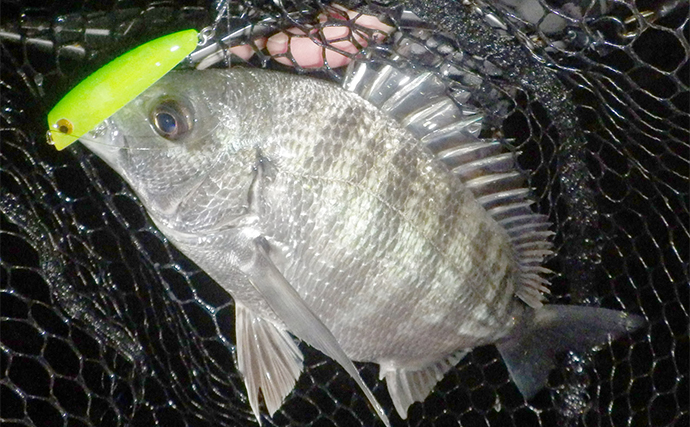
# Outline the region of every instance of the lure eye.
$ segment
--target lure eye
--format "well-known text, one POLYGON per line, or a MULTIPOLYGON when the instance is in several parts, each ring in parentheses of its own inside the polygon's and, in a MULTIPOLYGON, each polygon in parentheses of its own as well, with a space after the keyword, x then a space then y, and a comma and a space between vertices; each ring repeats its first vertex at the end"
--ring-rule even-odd
POLYGON ((63 119, 58 120, 56 123, 57 130, 62 133, 68 135, 72 133, 73 131, 73 127, 72 123, 68 120, 63 118, 63 119))
POLYGON ((158 134, 167 139, 174 141, 182 138, 192 130, 193 122, 193 118, 190 109, 185 106, 182 102, 175 100, 165 100, 160 102, 152 109, 150 117, 151 123, 158 134))

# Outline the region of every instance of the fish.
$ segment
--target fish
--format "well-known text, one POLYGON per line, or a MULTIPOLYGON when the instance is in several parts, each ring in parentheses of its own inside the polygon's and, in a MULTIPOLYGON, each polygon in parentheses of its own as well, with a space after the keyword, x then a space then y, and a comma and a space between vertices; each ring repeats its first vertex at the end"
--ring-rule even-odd
POLYGON ((497 347, 518 390, 529 400, 545 385, 556 356, 565 351, 585 351, 642 327, 643 317, 605 308, 543 304, 550 280, 543 261, 553 255, 549 218, 534 211, 529 189, 512 153, 498 141, 478 138, 482 114, 452 98, 447 83, 433 73, 353 61, 342 85, 306 76, 249 68, 171 71, 79 140, 126 180, 164 236, 224 288, 235 299, 237 362, 246 384, 249 405, 260 424, 260 393, 271 416, 278 410, 303 371, 303 356, 293 335, 341 364, 362 390, 384 424, 390 425, 387 415, 358 374, 352 361, 377 363, 397 413, 403 420, 413 402, 423 402, 443 376, 475 347, 492 344, 497 347))

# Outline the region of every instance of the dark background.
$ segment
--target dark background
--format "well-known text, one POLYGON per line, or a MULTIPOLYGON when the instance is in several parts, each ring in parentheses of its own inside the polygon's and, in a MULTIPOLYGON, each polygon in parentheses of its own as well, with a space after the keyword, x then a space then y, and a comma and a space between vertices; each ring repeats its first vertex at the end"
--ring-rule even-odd
MULTIPOLYGON (((470 88, 474 103, 486 114, 484 136, 505 136, 507 144, 521 149, 520 164, 530 176, 540 210, 553 220, 557 254, 548 264, 555 272, 551 302, 595 305, 644 315, 647 327, 589 354, 563 354, 547 388, 528 403, 518 394, 494 346, 477 348, 450 372, 423 404, 413 404, 406 422, 391 414, 393 425, 466 426, 651 426, 688 425, 688 165, 689 161, 688 78, 688 6, 682 2, 608 2, 602 11, 597 0, 583 17, 575 16, 567 1, 541 2, 570 23, 562 29, 546 32, 537 20, 522 20, 502 3, 465 6, 450 1, 361 4, 366 11, 385 14, 406 33, 413 25, 398 18, 401 7, 412 9, 461 55, 453 60, 463 73, 450 77, 470 88), (487 12, 508 25, 504 31, 487 25, 487 12)), ((255 425, 234 360, 234 304, 224 291, 170 245, 152 225, 133 193, 114 172, 78 144, 58 153, 45 143, 46 113, 73 85, 114 57, 151 38, 177 30, 208 26, 216 16, 213 3, 201 1, 2 1, 1 137, 0 346, 1 352, 0 417, 4 425, 193 425, 255 425), (108 30, 107 35, 94 34, 93 29, 108 30)), ((344 370, 304 344, 306 366, 296 388, 269 424, 324 426, 374 425, 375 415, 344 370)), ((234 27, 274 15, 276 29, 295 25, 295 15, 307 21, 320 10, 318 3, 259 2, 233 3, 234 27)), ((394 409, 374 365, 358 364, 364 378, 388 413, 394 409)), ((249 65, 282 68, 258 53, 249 65)), ((338 70, 320 70, 317 77, 338 79, 338 70)), ((409 60, 414 66, 433 67, 421 57, 409 60)))

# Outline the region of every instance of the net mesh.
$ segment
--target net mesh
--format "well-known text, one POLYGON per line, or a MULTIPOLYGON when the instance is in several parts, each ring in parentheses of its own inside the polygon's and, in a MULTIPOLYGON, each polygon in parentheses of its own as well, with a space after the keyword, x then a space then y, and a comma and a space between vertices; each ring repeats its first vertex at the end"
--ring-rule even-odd
MULTIPOLYGON (((495 347, 476 348, 439 383, 425 402, 411 406, 407 421, 393 416, 393 425, 532 426, 542 425, 631 426, 688 425, 688 268, 689 84, 688 3, 681 1, 586 1, 507 0, 492 2, 412 1, 343 3, 346 7, 378 16, 398 31, 371 51, 372 58, 390 60, 392 50, 403 52, 402 64, 433 70, 469 93, 470 101, 485 114, 483 137, 499 137, 520 151, 519 164, 529 175, 541 211, 554 222, 556 256, 547 263, 554 272, 551 302, 597 305, 645 315, 647 327, 589 354, 562 354, 545 390, 526 403, 512 383, 495 347)), ((232 43, 249 45, 256 52, 246 61, 226 52, 217 67, 232 64, 275 68, 338 81, 344 72, 327 64, 316 69, 300 69, 291 53, 282 54, 284 66, 256 40, 290 28, 300 28, 311 38, 323 44, 323 27, 338 24, 353 29, 346 38, 360 45, 374 34, 325 4, 296 2, 109 1, 10 1, 2 3, 1 147, 0 346, 2 350, 0 419, 8 425, 156 425, 227 426, 255 424, 234 359, 234 307, 230 296, 180 253, 154 227, 129 187, 107 166, 79 145, 58 153, 44 142, 46 113, 69 88, 110 59, 155 36, 191 27, 200 29, 215 21, 224 6, 231 17, 218 22, 215 39, 247 26, 232 43)), ((376 424, 375 415, 346 373, 333 362, 304 344, 305 370, 292 393, 268 425, 352 426, 376 424)), ((373 364, 358 364, 362 376, 388 413, 394 408, 373 364)))

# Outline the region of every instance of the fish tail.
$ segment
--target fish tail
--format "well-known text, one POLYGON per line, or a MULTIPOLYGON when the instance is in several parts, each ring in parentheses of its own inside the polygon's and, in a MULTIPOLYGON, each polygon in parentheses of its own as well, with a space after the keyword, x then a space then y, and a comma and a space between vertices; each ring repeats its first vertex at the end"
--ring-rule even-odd
POLYGON ((555 367, 555 356, 569 350, 577 352, 584 352, 643 326, 645 322, 642 316, 628 314, 624 312, 601 308, 558 305, 547 305, 534 311, 534 322, 525 322, 526 326, 518 328, 511 336, 496 344, 508 368, 511 377, 524 397, 529 400, 546 384, 550 371, 555 367))

